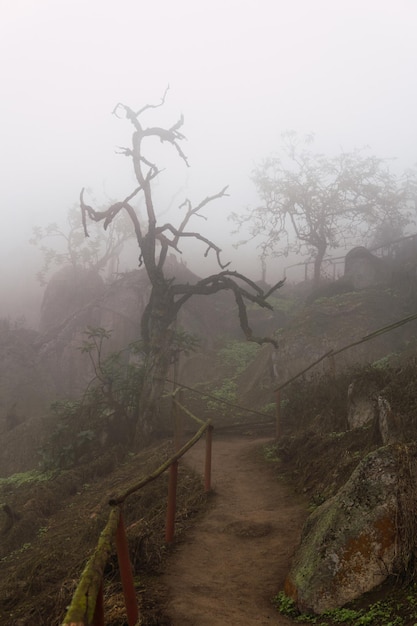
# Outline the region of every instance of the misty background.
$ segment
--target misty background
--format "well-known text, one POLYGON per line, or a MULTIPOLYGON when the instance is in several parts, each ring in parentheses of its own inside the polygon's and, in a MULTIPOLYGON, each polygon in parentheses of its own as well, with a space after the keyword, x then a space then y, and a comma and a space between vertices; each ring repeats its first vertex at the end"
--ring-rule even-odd
MULTIPOLYGON (((171 127, 183 113, 185 141, 182 146, 191 164, 188 169, 170 145, 155 146, 155 162, 164 170, 154 187, 159 214, 176 225, 180 217, 178 206, 187 197, 195 204, 229 184, 229 196, 208 207, 208 222, 197 221, 196 227, 224 249, 223 260, 232 260, 232 266, 257 280, 262 275, 256 247, 234 249, 239 236, 232 236, 233 225, 226 216, 256 206, 259 201, 250 174, 258 162, 280 148, 281 133, 290 130, 315 135, 315 149, 330 155, 366 146, 378 157, 395 159, 391 166, 400 170, 416 165, 416 116, 417 5, 414 0, 315 0, 210 0, 144 1, 120 0, 117 4, 106 0, 1 0, 0 48, 2 92, 0 103, 0 136, 2 227, 0 231, 0 317, 24 316, 29 324, 36 324, 43 289, 35 278, 43 260, 40 251, 29 243, 33 227, 56 222, 65 230, 67 212, 78 200, 81 188, 85 186, 97 206, 125 197, 136 186, 130 161, 117 153, 118 146, 130 146, 132 128, 128 122, 111 114, 119 101, 137 110, 146 104, 157 104, 169 84, 165 107, 147 113, 146 124, 171 127)), ((204 247, 184 251, 185 262, 202 276, 216 269, 215 258, 203 259, 204 247)), ((281 279, 286 259, 274 259, 268 266, 268 280, 281 279)))

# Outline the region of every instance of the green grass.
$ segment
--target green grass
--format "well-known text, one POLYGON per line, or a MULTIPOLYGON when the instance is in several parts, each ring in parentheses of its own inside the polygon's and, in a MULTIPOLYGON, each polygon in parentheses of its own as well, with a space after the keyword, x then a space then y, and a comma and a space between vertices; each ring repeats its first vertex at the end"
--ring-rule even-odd
POLYGON ((417 626, 417 589, 415 584, 404 597, 396 599, 395 594, 391 596, 386 600, 372 603, 366 608, 353 608, 343 607, 327 611, 320 615, 299 613, 293 600, 281 591, 271 601, 281 614, 290 618, 297 624, 314 624, 318 626, 334 626, 338 625, 357 626, 417 626))
POLYGON ((20 473, 16 473, 8 477, 4 478, 0 478, 0 487, 7 485, 21 486, 20 485, 32 482, 41 482, 50 480, 57 473, 52 471, 44 472, 37 470, 31 470, 26 472, 20 473))

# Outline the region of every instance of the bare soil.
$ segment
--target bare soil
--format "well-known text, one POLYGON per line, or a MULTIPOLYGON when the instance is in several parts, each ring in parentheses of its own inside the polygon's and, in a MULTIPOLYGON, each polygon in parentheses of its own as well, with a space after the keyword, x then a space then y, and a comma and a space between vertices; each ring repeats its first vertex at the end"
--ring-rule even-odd
MULTIPOLYGON (((249 436, 239 436, 238 438, 216 439, 213 446, 212 484, 213 490, 212 505, 180 542, 175 546, 160 580, 159 597, 165 599, 164 611, 168 623, 177 626, 212 626, 260 624, 290 625, 294 622, 278 614, 272 603, 272 598, 282 589, 291 558, 299 540, 301 529, 307 514, 306 500, 298 495, 266 465, 261 456, 262 445, 273 442, 269 439, 255 439, 249 436)), ((204 458, 203 441, 186 454, 186 462, 201 473, 204 458)))

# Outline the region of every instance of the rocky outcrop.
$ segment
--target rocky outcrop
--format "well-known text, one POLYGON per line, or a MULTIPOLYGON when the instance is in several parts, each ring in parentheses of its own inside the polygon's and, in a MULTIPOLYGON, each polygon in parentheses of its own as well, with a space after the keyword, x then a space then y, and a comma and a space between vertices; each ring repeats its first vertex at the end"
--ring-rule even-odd
POLYGON ((371 287, 382 282, 387 283, 389 278, 386 265, 383 260, 373 255, 369 250, 362 246, 358 246, 349 251, 346 255, 345 260, 345 270, 344 277, 353 284, 354 289, 363 289, 371 287))
POLYGON ((353 429, 362 428, 374 423, 382 443, 384 445, 403 441, 403 427, 401 416, 394 412, 388 400, 384 395, 384 391, 379 391, 375 385, 368 382, 365 387, 362 381, 356 380, 349 385, 348 394, 347 420, 349 429, 353 429))
POLYGON ((45 407, 45 387, 44 382, 45 374, 39 364, 35 343, 37 336, 36 331, 14 326, 6 320, 1 320, 0 325, 0 432, 14 429, 17 425, 26 420, 29 416, 41 414, 45 407))
POLYGON ((104 282, 97 271, 86 269, 79 266, 69 265, 63 267, 53 275, 47 285, 41 307, 40 328, 41 333, 49 333, 58 328, 72 315, 82 310, 87 307, 104 292, 105 287, 104 282))
POLYGON ((315 510, 310 516, 303 530, 302 538, 285 585, 285 591, 296 603, 300 611, 318 613, 340 607, 374 588, 385 580, 390 574, 401 571, 409 557, 408 539, 404 534, 404 529, 410 526, 404 521, 407 515, 414 516, 416 455, 415 446, 408 447, 396 444, 380 448, 365 457, 339 492, 315 510))
MULTIPOLYGON (((42 306, 41 325, 41 334, 38 340, 39 360, 43 370, 49 372, 48 382, 50 395, 60 397, 78 397, 94 377, 94 371, 89 357, 80 351, 88 327, 100 327, 110 332, 110 337, 103 345, 103 356, 123 350, 128 360, 128 345, 140 339, 140 322, 150 295, 150 284, 145 270, 141 269, 126 273, 110 284, 105 286, 99 275, 69 266, 60 270, 52 278, 47 288, 42 306)), ((207 349, 218 335, 241 336, 234 294, 220 293, 209 296, 196 296, 191 298, 180 311, 176 327, 198 336, 202 346, 207 349)), ((164 269, 167 277, 177 283, 194 284, 200 279, 173 255, 167 259, 164 269)))
POLYGON ((377 422, 382 442, 384 445, 404 441, 404 433, 405 431, 401 416, 392 410, 392 408, 388 400, 382 395, 378 395, 377 400, 377 422))
POLYGON ((375 414, 375 406, 376 402, 375 397, 376 389, 367 387, 365 390, 363 386, 356 381, 354 381, 348 386, 347 401, 347 418, 349 429, 360 428, 369 424, 374 420, 375 414))

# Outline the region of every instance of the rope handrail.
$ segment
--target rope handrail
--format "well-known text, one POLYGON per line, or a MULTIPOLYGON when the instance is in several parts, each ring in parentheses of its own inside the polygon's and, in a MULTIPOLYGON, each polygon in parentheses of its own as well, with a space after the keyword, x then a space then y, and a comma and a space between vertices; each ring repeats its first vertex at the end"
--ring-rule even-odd
MULTIPOLYGON (((247 412, 264 417, 266 417, 270 419, 270 415, 259 411, 238 405, 229 401, 223 399, 213 394, 203 391, 198 390, 194 388, 181 383, 175 383, 177 387, 191 391, 198 395, 212 399, 219 403, 247 412)), ((170 383, 174 383, 171 379, 165 378, 164 381, 170 383)))
POLYGON ((304 369, 283 383, 274 390, 275 393, 280 391, 291 383, 293 382, 326 358, 334 354, 334 350, 330 350, 319 358, 304 369))
POLYGON ((187 415, 192 419, 198 423, 203 424, 204 424, 204 421, 197 417, 182 404, 178 401, 174 399, 174 401, 175 405, 179 408, 187 415))
POLYGON ((112 550, 112 543, 119 522, 121 510, 117 507, 111 510, 107 523, 100 536, 94 552, 88 561, 84 569, 63 622, 63 626, 82 626, 92 623, 96 605, 97 598, 102 580, 104 569, 112 550))
POLYGON ((185 445, 153 472, 146 477, 142 479, 137 483, 126 490, 125 492, 118 496, 114 496, 109 499, 109 505, 114 506, 123 503, 128 496, 139 490, 157 478, 169 468, 173 463, 177 461, 201 438, 204 433, 211 425, 211 421, 209 419, 207 422, 203 422, 203 425, 197 432, 185 445))
POLYGON ((332 349, 328 351, 307 367, 280 385, 274 389, 275 394, 280 391, 292 382, 293 382, 326 358, 329 357, 333 357, 351 348, 366 342, 391 331, 408 323, 417 319, 417 314, 413 314, 393 323, 378 329, 366 335, 360 339, 336 350, 332 349))
POLYGON ((210 476, 211 468, 211 434, 213 427, 209 419, 200 428, 179 450, 150 474, 120 494, 109 499, 109 504, 111 508, 106 525, 101 533, 93 553, 87 562, 66 613, 62 626, 104 626, 103 591, 103 579, 105 566, 111 554, 113 542, 115 541, 129 626, 134 626, 137 622, 139 616, 133 577, 128 551, 128 547, 122 512, 123 505, 128 496, 136 492, 163 474, 166 470, 170 470, 168 493, 166 539, 168 543, 173 539, 175 519, 176 484, 178 460, 199 441, 207 431, 204 486, 206 492, 211 490, 210 476))
POLYGON ((373 339, 378 336, 384 334, 404 325, 412 321, 417 319, 417 314, 413 314, 389 325, 376 330, 369 334, 365 336, 361 339, 351 344, 334 351, 334 355, 338 354, 350 348, 373 339))

